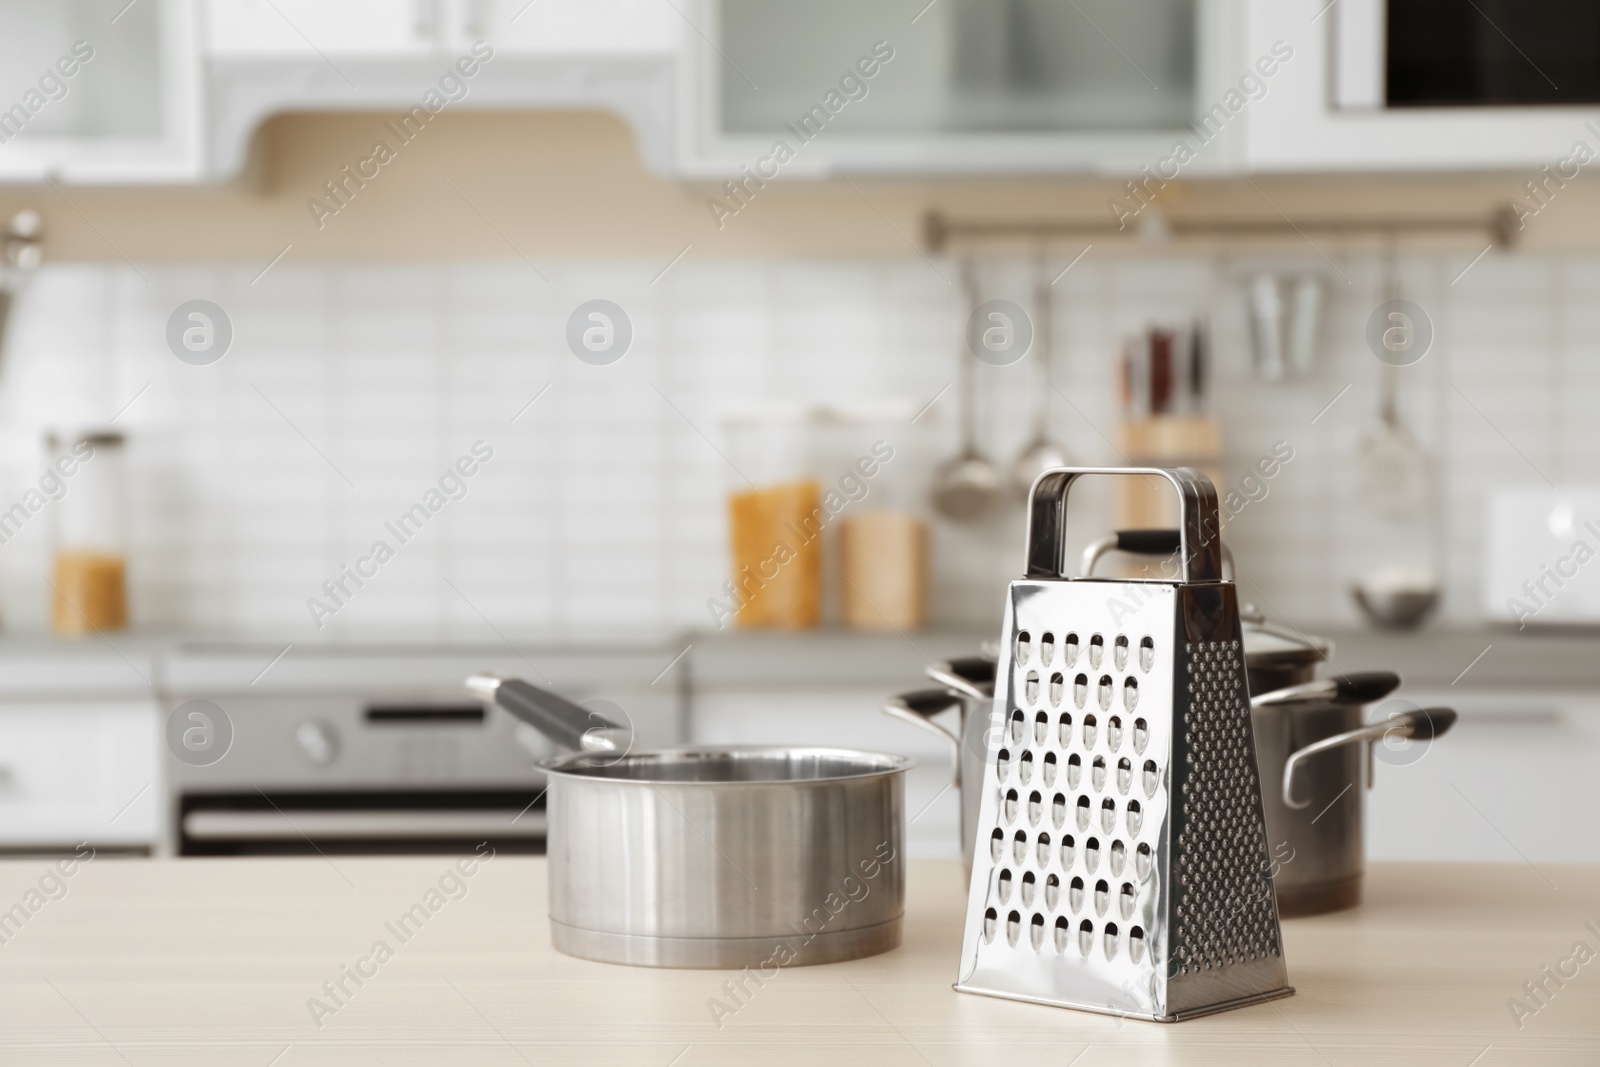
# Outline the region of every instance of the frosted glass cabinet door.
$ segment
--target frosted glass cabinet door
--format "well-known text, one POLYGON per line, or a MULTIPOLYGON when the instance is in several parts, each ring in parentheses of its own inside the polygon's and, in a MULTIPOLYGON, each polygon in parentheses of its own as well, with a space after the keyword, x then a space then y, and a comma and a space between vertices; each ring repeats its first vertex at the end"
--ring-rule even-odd
POLYGON ((199 173, 199 68, 194 6, 187 0, 0 0, 0 180, 37 181, 49 174, 70 182, 138 182, 194 179, 199 173))
POLYGON ((776 133, 818 103, 863 56, 879 59, 882 69, 866 82, 867 93, 840 110, 833 133, 855 135, 1166 129, 1184 126, 1194 111, 1195 0, 937 0, 912 23, 902 5, 862 4, 855 0, 791 3, 778 0, 717 0, 719 46, 726 59, 720 74, 721 125, 729 133, 776 133))
MULTIPOLYGON (((1198 85, 1214 75, 1231 8, 1226 0, 944 0, 893 5, 842 0, 685 0, 685 16, 700 32, 685 32, 681 83, 685 107, 677 138, 685 172, 724 177, 746 165, 771 176, 772 164, 758 165, 779 139, 789 146, 778 163, 785 177, 824 175, 833 171, 941 173, 1093 172, 1127 174, 1164 156, 1197 115, 1198 85)), ((1224 164, 1221 153, 1212 153, 1206 167, 1224 164)))

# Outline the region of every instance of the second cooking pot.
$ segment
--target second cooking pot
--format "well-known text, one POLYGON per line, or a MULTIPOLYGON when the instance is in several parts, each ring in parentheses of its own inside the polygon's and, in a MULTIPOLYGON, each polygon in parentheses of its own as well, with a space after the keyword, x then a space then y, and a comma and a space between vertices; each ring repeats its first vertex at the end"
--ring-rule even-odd
POLYGON ((772 970, 776 967, 839 961, 884 952, 900 944, 904 906, 904 777, 915 761, 905 757, 842 749, 723 746, 628 752, 627 739, 613 724, 575 704, 518 680, 476 675, 467 685, 576 753, 540 763, 547 776, 549 915, 553 945, 563 953, 599 961, 651 966, 772 970))

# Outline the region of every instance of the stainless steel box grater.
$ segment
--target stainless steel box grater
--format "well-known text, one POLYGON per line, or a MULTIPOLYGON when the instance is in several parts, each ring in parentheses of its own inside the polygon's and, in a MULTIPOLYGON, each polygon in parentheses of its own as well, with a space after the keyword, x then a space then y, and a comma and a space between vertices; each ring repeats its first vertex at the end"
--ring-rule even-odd
POLYGON ((1192 469, 1062 468, 1042 474, 1030 493, 1026 576, 1009 587, 957 990, 1161 1021, 1175 1021, 1290 994, 1264 828, 1235 587, 1221 580, 1217 493, 1206 475, 1192 469), (1156 476, 1168 480, 1181 497, 1181 555, 1170 564, 1172 580, 1068 578, 1064 566, 1067 495, 1084 475, 1156 476))

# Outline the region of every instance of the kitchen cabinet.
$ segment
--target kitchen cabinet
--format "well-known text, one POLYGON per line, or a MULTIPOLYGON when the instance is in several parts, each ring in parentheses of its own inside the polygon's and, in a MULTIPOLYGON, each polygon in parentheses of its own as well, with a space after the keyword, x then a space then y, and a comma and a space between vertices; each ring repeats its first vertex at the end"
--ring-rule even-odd
MULTIPOLYGON (((996 4, 981 0, 953 0, 906 10, 839 0, 796 6, 764 0, 701 0, 687 15, 703 32, 685 35, 677 164, 684 173, 712 177, 751 172, 760 180, 850 172, 974 174, 1089 172, 1130 175, 1171 156, 1175 139, 1197 140, 1188 130, 1200 100, 1211 100, 1227 89, 1217 80, 1237 65, 1231 61, 1232 0, 1159 0, 1133 5, 1104 0, 1063 5, 1041 0, 996 4)), ((1234 165, 1231 130, 1182 165, 1190 173, 1217 173, 1234 165)))
POLYGON ((38 182, 52 176, 66 182, 133 183, 193 180, 201 175, 201 106, 199 53, 192 0, 150 0, 132 5, 123 0, 61 0, 7 5, 0 48, 0 181, 38 182))
POLYGON ((0 847, 11 850, 63 848, 85 841, 94 846, 152 847, 158 837, 162 795, 159 716, 154 702, 134 700, 77 703, 21 702, 0 704, 0 847))
POLYGON ((237 56, 280 56, 316 58, 318 53, 383 57, 426 56, 437 43, 441 26, 438 0, 207 0, 204 4, 205 46, 209 55, 218 59, 237 56))
POLYGON ((580 55, 601 56, 671 54, 678 46, 685 21, 673 4, 661 0, 532 0, 457 0, 461 9, 453 27, 463 41, 488 40, 499 53, 517 56, 541 56, 580 55))

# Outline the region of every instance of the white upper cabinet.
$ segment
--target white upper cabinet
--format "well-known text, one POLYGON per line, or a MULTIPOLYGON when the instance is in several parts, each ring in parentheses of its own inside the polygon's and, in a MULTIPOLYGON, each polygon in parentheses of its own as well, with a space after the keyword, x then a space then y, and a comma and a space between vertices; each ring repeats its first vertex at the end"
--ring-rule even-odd
POLYGON ((592 55, 596 56, 667 55, 678 49, 681 32, 687 28, 682 15, 666 0, 451 0, 444 19, 461 44, 485 39, 499 52, 530 56, 592 55))
POLYGON ((204 5, 206 50, 215 58, 265 56, 316 58, 318 54, 384 57, 427 56, 441 32, 439 0, 206 0, 204 5))
POLYGON ((201 117, 198 51, 191 0, 6 0, 0 4, 0 180, 36 182, 51 177, 65 181, 130 183, 193 180, 201 174, 201 117))

